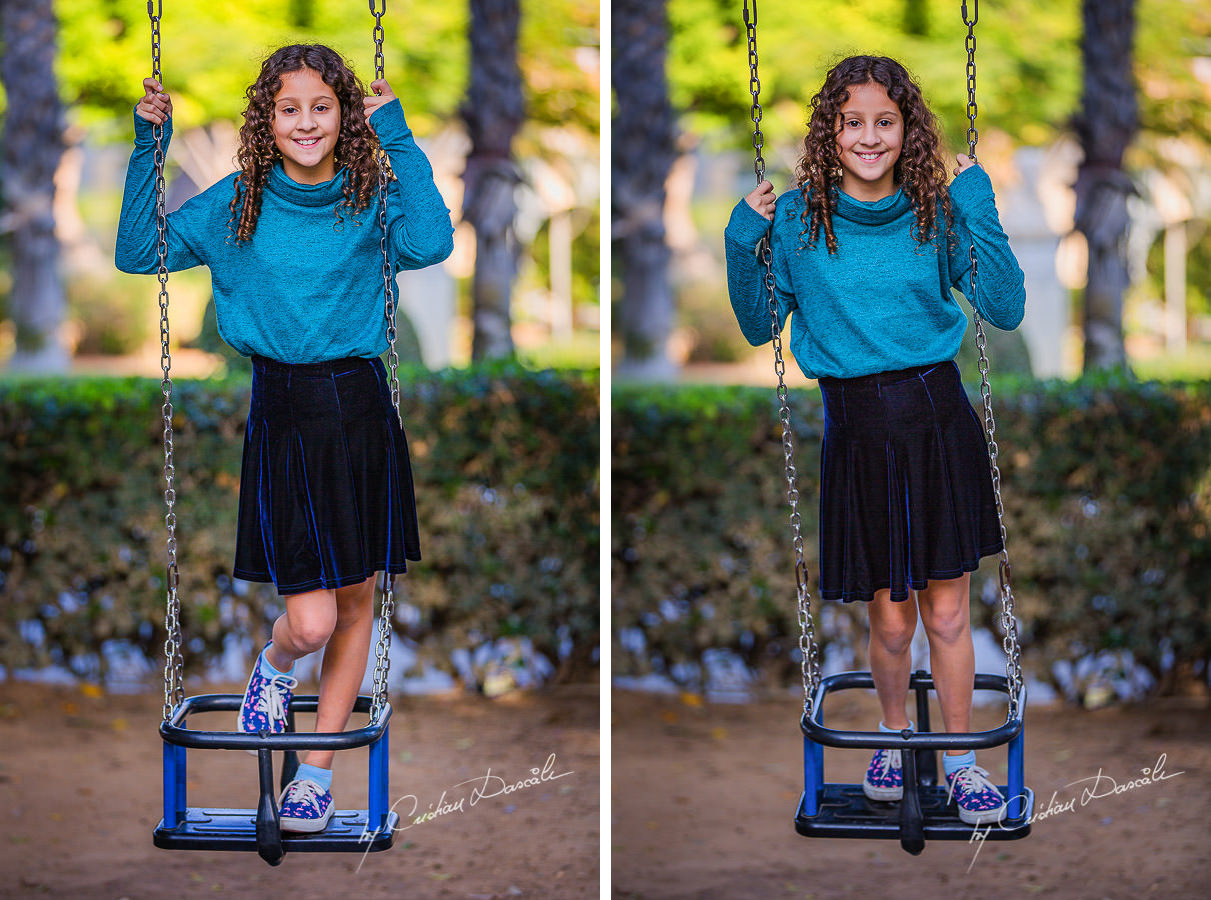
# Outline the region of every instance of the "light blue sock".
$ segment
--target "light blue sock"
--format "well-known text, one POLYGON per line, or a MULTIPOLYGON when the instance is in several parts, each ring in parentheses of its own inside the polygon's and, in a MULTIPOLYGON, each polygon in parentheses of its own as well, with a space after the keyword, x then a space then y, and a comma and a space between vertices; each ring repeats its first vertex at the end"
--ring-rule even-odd
MULTIPOLYGON (((899 733, 901 729, 896 729, 888 728, 881 719, 878 726, 880 732, 889 733, 899 733)), ((914 724, 910 719, 908 728, 915 732, 915 726, 914 724)))
POLYGON ((961 756, 951 755, 947 753, 943 752, 944 770, 946 775, 949 776, 961 768, 971 766, 975 764, 975 750, 970 750, 961 756))
POLYGON ((322 789, 330 792, 333 774, 331 769, 326 769, 303 763, 299 765, 295 778, 297 780, 307 779, 315 782, 320 785, 322 789))
MULTIPOLYGON (((270 679, 278 675, 288 675, 292 676, 296 666, 293 663, 287 672, 282 672, 278 670, 270 664, 263 650, 260 656, 260 669, 263 677, 270 679)), ((272 644, 271 640, 268 644, 272 644)))

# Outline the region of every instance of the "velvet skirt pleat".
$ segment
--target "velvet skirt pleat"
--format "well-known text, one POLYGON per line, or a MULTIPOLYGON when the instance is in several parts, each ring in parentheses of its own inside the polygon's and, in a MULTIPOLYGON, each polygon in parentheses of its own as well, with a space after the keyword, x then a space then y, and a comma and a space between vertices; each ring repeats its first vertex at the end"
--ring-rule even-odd
POLYGON ((280 595, 355 585, 381 570, 396 574, 406 571, 406 560, 420 560, 416 507, 406 438, 392 407, 385 368, 380 360, 354 358, 314 364, 291 365, 253 356, 252 396, 243 452, 234 574, 244 580, 274 583, 280 595))
POLYGON ((1002 550, 985 433, 961 385, 958 369, 952 361, 934 365, 849 379, 820 378, 825 408, 825 433, 822 456, 820 526, 820 594, 825 599, 870 601, 877 590, 890 589, 891 600, 906 601, 910 590, 924 589, 930 580, 953 579, 978 568, 980 558, 1002 550))

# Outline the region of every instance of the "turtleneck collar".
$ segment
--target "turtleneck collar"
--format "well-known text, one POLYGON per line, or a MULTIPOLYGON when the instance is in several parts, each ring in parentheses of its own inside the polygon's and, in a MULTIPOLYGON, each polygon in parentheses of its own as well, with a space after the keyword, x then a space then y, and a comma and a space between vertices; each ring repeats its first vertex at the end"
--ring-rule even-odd
POLYGON ((267 183, 267 189, 288 202, 298 206, 317 207, 330 206, 343 198, 344 168, 339 169, 331 180, 315 185, 300 184, 289 177, 285 172, 280 159, 274 163, 270 171, 267 183))
POLYGON ((859 223, 876 225, 890 223, 898 218, 911 208, 911 202, 901 187, 895 193, 875 201, 859 201, 837 187, 837 197, 836 214, 848 220, 859 223))

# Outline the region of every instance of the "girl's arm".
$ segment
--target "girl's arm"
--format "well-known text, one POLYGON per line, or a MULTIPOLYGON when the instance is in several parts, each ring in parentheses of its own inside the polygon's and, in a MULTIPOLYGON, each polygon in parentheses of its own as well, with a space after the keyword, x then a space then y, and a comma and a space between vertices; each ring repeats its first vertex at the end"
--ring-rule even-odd
POLYGON ((424 153, 415 142, 399 101, 395 99, 374 109, 369 121, 387 154, 396 180, 388 186, 388 224, 389 250, 396 265, 403 269, 419 269, 442 262, 453 251, 453 228, 449 212, 435 184, 431 166, 424 153))
MULTIPOLYGON (((163 123, 163 150, 166 155, 172 132, 171 102, 167 94, 155 93, 161 87, 151 79, 145 79, 146 94, 135 109, 135 135, 134 150, 129 160, 116 242, 115 263, 120 271, 137 274, 153 274, 159 267, 156 209, 153 120, 163 123)), ((205 260, 199 256, 190 237, 193 223, 188 211, 182 209, 166 215, 167 265, 168 271, 176 271, 204 264, 205 260)))
POLYGON ((980 166, 974 165, 962 170, 950 186, 950 197, 956 213, 955 232, 957 246, 953 249, 948 248, 951 284, 966 296, 971 292, 970 275, 971 267, 969 249, 974 241, 977 260, 976 297, 966 297, 983 317, 998 328, 1009 330, 1016 328, 1023 319, 1025 302, 1024 275, 1000 223, 989 178, 980 166))
MULTIPOLYGON (((770 221, 744 198, 735 207, 724 233, 729 299, 742 332, 751 345, 758 346, 772 340, 767 288, 764 283, 764 267, 756 252, 757 243, 770 231, 770 221)), ((789 312, 795 302, 793 294, 789 289, 789 272, 785 264, 784 254, 778 252, 778 237, 774 229, 773 263, 780 327, 785 328, 789 312)), ((763 208, 769 208, 769 203, 764 203, 763 208)))

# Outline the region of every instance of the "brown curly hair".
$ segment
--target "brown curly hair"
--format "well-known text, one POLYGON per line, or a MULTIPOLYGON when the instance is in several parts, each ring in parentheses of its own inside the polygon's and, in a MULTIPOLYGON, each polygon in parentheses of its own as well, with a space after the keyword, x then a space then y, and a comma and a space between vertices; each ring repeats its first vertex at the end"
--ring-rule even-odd
POLYGON ((849 100, 849 87, 872 83, 882 85, 904 118, 903 148, 893 168, 893 178, 910 200, 917 219, 911 234, 921 245, 928 242, 936 236, 939 205, 944 215, 946 235, 953 241, 953 218, 948 194, 946 165, 941 154, 938 124, 911 75, 901 64, 887 57, 851 56, 832 66, 821 89, 810 101, 811 113, 796 176, 805 202, 801 217, 808 242, 814 245, 822 228, 829 253, 838 250, 832 220, 843 170, 836 147, 842 106, 849 100))
POLYGON ((314 70, 334 91, 340 107, 341 121, 335 152, 335 162, 338 169, 344 166, 343 201, 335 207, 336 228, 343 222, 342 209, 359 212, 368 206, 378 187, 378 141, 366 120, 362 101, 366 94, 364 86, 339 54, 324 45, 294 44, 277 49, 264 62, 257 80, 245 90, 248 102, 240 132, 237 161, 240 171, 235 181, 235 194, 230 204, 231 217, 228 223, 236 242, 247 241, 255 231, 261 208, 263 190, 272 167, 282 156, 275 143, 272 127, 275 112, 274 99, 282 87, 282 75, 306 68, 314 70))

